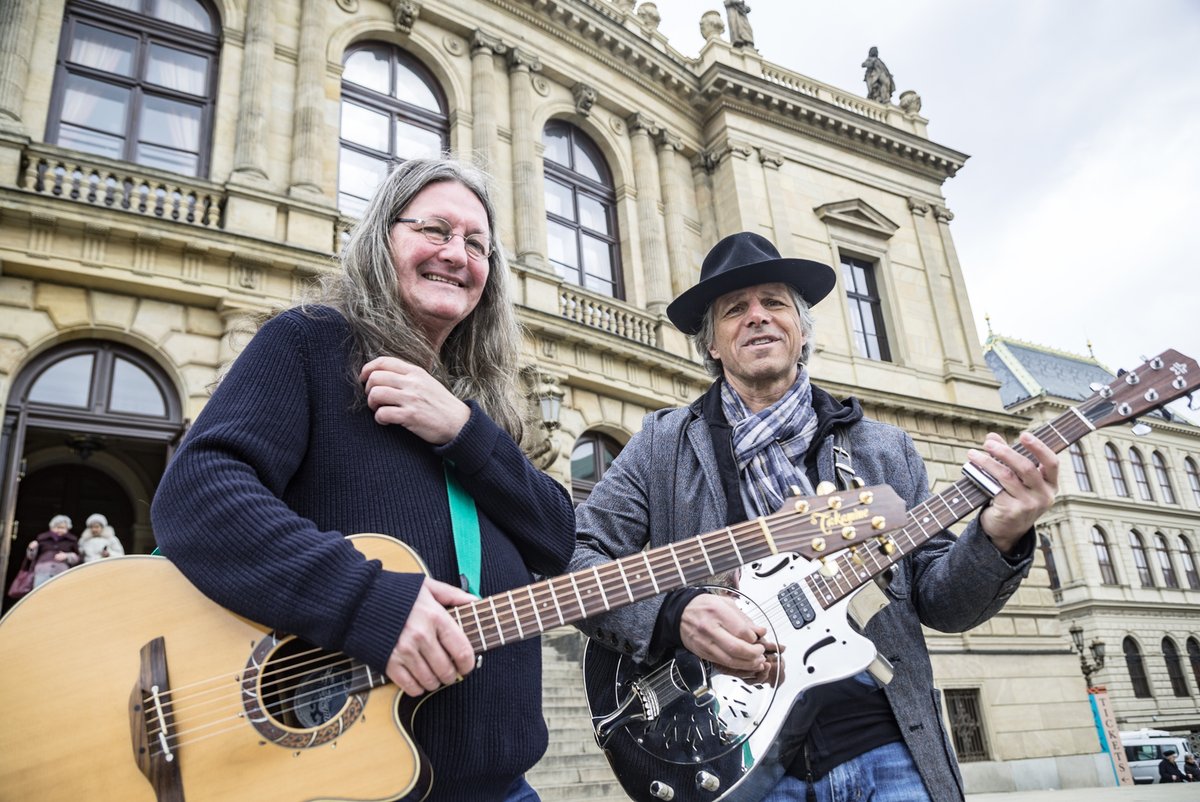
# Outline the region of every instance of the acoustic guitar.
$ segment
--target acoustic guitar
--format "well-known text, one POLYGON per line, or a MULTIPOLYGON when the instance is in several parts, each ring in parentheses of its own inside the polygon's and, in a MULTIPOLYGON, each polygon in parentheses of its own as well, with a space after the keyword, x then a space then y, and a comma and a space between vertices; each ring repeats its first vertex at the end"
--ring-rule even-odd
MULTIPOLYGON (((228 802, 232 800, 421 800, 437 785, 436 775, 410 734, 413 718, 428 695, 408 698, 377 671, 344 655, 323 650, 233 614, 204 597, 166 558, 140 555, 107 559, 76 567, 33 590, 0 621, 0 802, 228 802)), ((708 577, 771 554, 812 550, 814 542, 841 541, 853 531, 866 543, 904 520, 904 502, 886 485, 811 500, 793 499, 783 512, 575 573, 553 578, 450 609, 478 654, 708 577)), ((369 534, 351 537, 356 548, 391 571, 428 573, 417 554, 393 537, 369 534)))

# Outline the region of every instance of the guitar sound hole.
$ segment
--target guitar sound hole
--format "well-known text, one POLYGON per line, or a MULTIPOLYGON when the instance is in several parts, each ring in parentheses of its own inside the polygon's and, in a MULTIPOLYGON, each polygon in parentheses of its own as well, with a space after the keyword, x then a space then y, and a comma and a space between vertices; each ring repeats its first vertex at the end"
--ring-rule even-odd
POLYGON ((262 672, 262 696, 266 712, 283 726, 297 728, 316 728, 337 717, 344 707, 351 692, 352 666, 346 655, 323 652, 304 642, 294 639, 281 646, 269 659, 262 672))

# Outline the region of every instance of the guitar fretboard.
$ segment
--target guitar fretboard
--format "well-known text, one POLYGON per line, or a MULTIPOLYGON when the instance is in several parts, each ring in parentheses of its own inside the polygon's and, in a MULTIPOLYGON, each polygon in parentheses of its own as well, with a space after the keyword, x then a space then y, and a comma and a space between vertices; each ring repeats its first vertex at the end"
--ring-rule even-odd
MULTIPOLYGON (((991 496, 970 479, 964 477, 945 490, 930 497, 910 509, 904 526, 881 538, 882 543, 839 552, 826 560, 835 570, 826 573, 816 572, 805 579, 816 599, 826 610, 885 571, 949 526, 985 504, 991 496)), ((1032 434, 1057 453, 1095 429, 1090 420, 1111 407, 1111 403, 1097 396, 1033 430, 1032 434)), ((1012 447, 1024 456, 1033 458, 1029 451, 1018 443, 1012 447)))

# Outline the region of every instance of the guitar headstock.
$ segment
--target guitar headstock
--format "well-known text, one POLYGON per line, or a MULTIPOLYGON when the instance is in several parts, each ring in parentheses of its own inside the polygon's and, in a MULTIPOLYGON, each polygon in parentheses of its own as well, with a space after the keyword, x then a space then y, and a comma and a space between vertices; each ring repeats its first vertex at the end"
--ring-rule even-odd
POLYGON ((1168 350, 1117 378, 1090 397, 1079 409, 1097 429, 1125 422, 1147 413, 1200 388, 1200 368, 1195 361, 1173 350, 1168 350))
POLYGON ((782 552, 796 552, 809 559, 816 559, 866 542, 903 525, 906 519, 906 504, 889 485, 877 485, 816 496, 794 497, 785 502, 780 511, 764 519, 778 550, 782 552))

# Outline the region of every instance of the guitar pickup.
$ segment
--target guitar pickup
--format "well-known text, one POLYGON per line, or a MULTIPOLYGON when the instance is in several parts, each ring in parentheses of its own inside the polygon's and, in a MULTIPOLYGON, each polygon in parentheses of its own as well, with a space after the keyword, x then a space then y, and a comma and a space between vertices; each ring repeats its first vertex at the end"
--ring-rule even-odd
POLYGON ((800 629, 815 620, 816 614, 804 593, 799 583, 792 583, 784 588, 777 596, 782 608, 786 613, 791 623, 795 629, 800 629))

